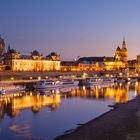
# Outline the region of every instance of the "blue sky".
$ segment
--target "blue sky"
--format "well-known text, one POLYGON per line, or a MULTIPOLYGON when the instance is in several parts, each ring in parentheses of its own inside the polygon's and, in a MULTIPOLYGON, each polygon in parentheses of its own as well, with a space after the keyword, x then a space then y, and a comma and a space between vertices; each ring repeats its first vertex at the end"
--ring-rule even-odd
POLYGON ((114 52, 117 46, 122 44, 123 35, 125 36, 129 55, 129 58, 133 58, 140 53, 140 27, 140 7, 139 9, 140 1, 138 0, 0 0, 0 33, 5 40, 6 46, 10 43, 12 48, 14 48, 24 53, 29 52, 36 49, 45 55, 52 51, 57 51, 62 57, 62 59, 73 59, 79 56, 114 56, 114 52))

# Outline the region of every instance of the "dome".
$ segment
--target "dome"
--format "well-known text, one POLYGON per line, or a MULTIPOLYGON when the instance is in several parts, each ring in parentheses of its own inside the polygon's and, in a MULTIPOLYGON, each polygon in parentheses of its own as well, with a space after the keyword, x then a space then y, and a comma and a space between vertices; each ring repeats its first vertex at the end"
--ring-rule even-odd
POLYGON ((48 55, 53 56, 57 56, 59 55, 55 52, 52 52, 48 55))
POLYGON ((31 51, 31 55, 34 56, 40 56, 40 53, 36 50, 35 49, 32 53, 31 51))
POLYGON ((14 49, 10 49, 9 52, 12 53, 16 53, 18 52, 14 49))

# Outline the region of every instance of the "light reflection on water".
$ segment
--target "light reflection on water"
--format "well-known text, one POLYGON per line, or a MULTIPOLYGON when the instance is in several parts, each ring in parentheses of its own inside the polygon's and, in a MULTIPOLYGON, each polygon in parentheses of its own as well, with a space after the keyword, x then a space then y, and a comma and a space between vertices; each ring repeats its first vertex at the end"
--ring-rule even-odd
POLYGON ((89 90, 84 87, 68 88, 62 91, 56 90, 52 93, 46 93, 41 91, 35 92, 28 92, 21 94, 22 93, 10 94, 3 96, 1 96, 0 101, 0 137, 2 140, 27 139, 36 139, 34 140, 43 139, 52 139, 57 136, 64 133, 66 131, 77 127, 76 124, 81 124, 86 122, 102 114, 110 109, 107 106, 115 103, 126 102, 130 99, 134 98, 138 94, 140 93, 140 83, 131 83, 125 84, 116 85, 109 87, 96 87, 89 90))

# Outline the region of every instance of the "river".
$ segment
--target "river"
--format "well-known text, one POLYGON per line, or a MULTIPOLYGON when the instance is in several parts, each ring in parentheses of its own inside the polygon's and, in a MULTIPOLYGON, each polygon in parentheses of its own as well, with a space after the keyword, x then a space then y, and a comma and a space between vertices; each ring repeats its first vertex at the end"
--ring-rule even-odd
POLYGON ((95 87, 87 90, 85 86, 81 87, 75 87, 63 89, 63 91, 57 90, 53 90, 49 93, 44 91, 29 91, 21 93, 17 92, 9 94, 5 96, 0 96, 0 139, 3 140, 45 140, 51 140, 60 135, 73 131, 76 127, 85 123, 112 109, 107 106, 112 105, 116 103, 124 103, 136 97, 136 95, 140 93, 140 83, 136 82, 137 83, 118 84, 108 87, 95 87))

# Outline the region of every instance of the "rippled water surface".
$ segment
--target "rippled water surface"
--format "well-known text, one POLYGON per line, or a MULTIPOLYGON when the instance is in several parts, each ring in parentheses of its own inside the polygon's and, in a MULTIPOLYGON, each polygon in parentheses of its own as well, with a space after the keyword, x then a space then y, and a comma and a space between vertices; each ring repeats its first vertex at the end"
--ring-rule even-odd
POLYGON ((0 96, 0 140, 26 140, 30 139, 39 140, 41 139, 50 140, 60 135, 70 131, 75 128, 79 125, 84 123, 92 119, 97 117, 111 109, 107 106, 109 105, 122 102, 126 102, 131 99, 135 97, 136 95, 140 93, 140 83, 136 82, 137 83, 120 84, 109 87, 95 87, 89 90, 84 87, 76 87, 68 88, 61 90, 54 90, 50 92, 42 91, 33 91, 22 93, 9 93, 6 95, 0 96))

